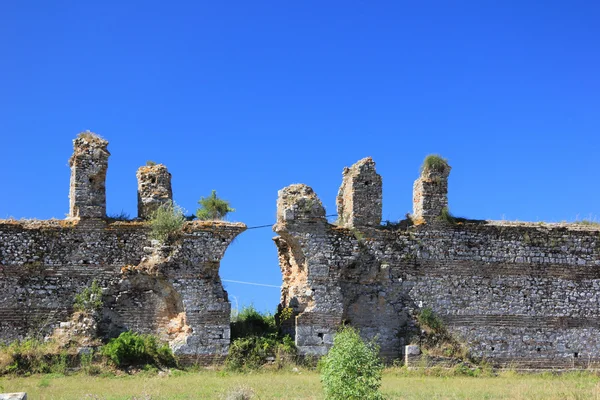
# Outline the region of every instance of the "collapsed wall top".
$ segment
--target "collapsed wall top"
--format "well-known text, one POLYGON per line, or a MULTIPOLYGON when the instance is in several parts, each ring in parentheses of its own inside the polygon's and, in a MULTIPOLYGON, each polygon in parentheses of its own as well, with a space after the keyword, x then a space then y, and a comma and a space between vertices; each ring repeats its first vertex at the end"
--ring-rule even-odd
POLYGON ((71 172, 69 197, 70 201, 69 218, 104 218, 106 214, 106 189, 105 184, 109 153, 107 149, 108 141, 91 132, 87 131, 79 134, 73 141, 74 151, 69 161, 71 172))
POLYGON ((429 155, 425 159, 421 168, 421 173, 419 178, 414 182, 413 191, 413 220, 427 222, 437 219, 448 206, 448 200, 447 196, 448 190, 448 177, 451 169, 446 160, 438 155, 429 155))
POLYGON ((173 197, 171 183, 171 175, 168 171, 166 166, 162 164, 141 166, 137 171, 136 175, 138 182, 138 217, 142 219, 147 219, 151 218, 153 213, 163 204, 172 202, 173 197))
POLYGON ((312 188, 304 184, 293 184, 282 189, 278 192, 277 209, 277 223, 284 223, 288 221, 302 219, 325 219, 325 210, 320 200, 315 193, 312 188))
POLYGON ((371 157, 367 157, 357 162, 349 168, 345 167, 343 171, 343 180, 336 199, 338 218, 342 226, 348 227, 361 226, 376 226, 380 225, 382 216, 382 177, 376 172, 375 163, 371 157))

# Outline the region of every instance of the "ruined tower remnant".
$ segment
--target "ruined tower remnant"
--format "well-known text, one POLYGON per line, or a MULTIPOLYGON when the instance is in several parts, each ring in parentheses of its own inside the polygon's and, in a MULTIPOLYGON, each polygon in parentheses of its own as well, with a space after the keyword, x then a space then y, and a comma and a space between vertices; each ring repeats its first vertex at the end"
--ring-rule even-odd
POLYGON ((337 206, 338 218, 342 226, 348 227, 361 226, 376 226, 380 225, 382 216, 382 180, 380 175, 376 173, 375 163, 370 156, 359 161, 350 167, 344 168, 342 185, 340 187, 336 201, 337 206))
POLYGON ((443 209, 448 207, 448 201, 447 197, 448 189, 448 177, 451 169, 446 160, 437 155, 428 155, 425 159, 421 169, 420 177, 414 182, 413 191, 413 220, 418 221, 430 221, 439 217, 442 213, 443 209))
POLYGON ((74 151, 69 161, 71 170, 70 187, 70 203, 69 218, 104 218, 106 214, 106 191, 105 184, 109 153, 107 149, 108 141, 89 131, 80 133, 73 141, 74 151))
POLYGON ((138 217, 144 219, 149 219, 159 206, 172 201, 171 175, 168 171, 166 166, 162 164, 151 165, 143 166, 138 169, 136 174, 138 182, 138 217))
POLYGON ((304 219, 325 218, 325 210, 320 200, 314 192, 312 188, 303 184, 293 184, 283 189, 278 192, 277 209, 277 223, 300 219, 304 219))

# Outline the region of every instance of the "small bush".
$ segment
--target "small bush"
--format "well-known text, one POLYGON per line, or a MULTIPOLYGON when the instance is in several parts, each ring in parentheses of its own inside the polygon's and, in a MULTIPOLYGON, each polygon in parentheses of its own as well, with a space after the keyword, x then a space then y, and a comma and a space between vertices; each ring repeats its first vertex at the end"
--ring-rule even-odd
POLYGON ((74 303, 73 307, 75 311, 83 312, 87 312, 91 313, 99 311, 103 307, 102 294, 102 289, 96 280, 93 280, 91 286, 85 288, 79 293, 75 295, 74 303))
POLYGON ((246 385, 242 385, 235 388, 227 392, 224 398, 226 400, 251 400, 254 396, 254 392, 252 388, 246 385))
POLYGON ((227 214, 236 210, 231 208, 228 201, 223 200, 217 197, 217 193, 213 189, 211 195, 207 197, 202 197, 198 202, 201 207, 197 209, 196 215, 199 220, 220 220, 226 217, 227 214))
POLYGON ((53 372, 62 373, 66 372, 67 357, 65 353, 57 354, 55 342, 43 342, 33 338, 21 341, 17 340, 7 345, 0 345, 0 373, 24 374, 47 373, 53 372))
POLYGON ((384 399, 379 390, 381 384, 383 365, 378 355, 379 347, 373 342, 365 343, 357 331, 350 327, 344 327, 335 335, 334 344, 321 364, 321 380, 324 386, 326 398, 334 400, 340 399, 359 399, 364 400, 377 399, 384 399))
POLYGON ((146 161, 146 166, 152 167, 153 166, 157 165, 157 163, 151 160, 147 160, 149 161, 146 161))
POLYGON ((417 319, 421 328, 433 333, 441 333, 444 329, 444 325, 442 320, 436 315, 434 313, 431 308, 425 307, 427 308, 423 308, 417 316, 417 319))
POLYGON ((422 174, 430 171, 435 172, 442 173, 446 172, 449 167, 449 165, 446 159, 436 154, 431 154, 426 156, 420 169, 420 173, 422 174))
POLYGON ((119 337, 112 339, 100 349, 100 353, 111 361, 116 366, 121 368, 126 366, 135 365, 139 366, 152 365, 161 367, 168 366, 175 366, 176 362, 171 350, 167 344, 161 344, 155 336, 134 333, 129 330, 120 334, 119 337))
POLYGON ((267 363, 270 357, 275 361, 277 367, 281 367, 287 363, 292 361, 296 356, 296 348, 293 339, 289 336, 280 337, 276 334, 271 333, 264 336, 253 336, 234 339, 230 346, 228 355, 225 362, 225 366, 229 370, 237 371, 247 369, 258 369, 267 363))
POLYGON ((174 236, 177 233, 181 231, 186 220, 184 214, 183 209, 173 202, 166 202, 158 207, 158 208, 152 215, 150 220, 151 232, 151 238, 158 240, 163 243, 174 236))
MULTIPOLYGON (((282 367, 296 358, 296 349, 293 339, 287 335, 283 336, 279 335, 279 328, 274 315, 269 313, 263 314, 258 312, 252 305, 244 308, 232 317, 231 328, 232 341, 224 366, 229 370, 258 369, 268 362, 269 357, 273 359, 276 367, 282 367)), ((281 321, 291 317, 291 309, 284 308, 279 316, 281 321)))
POLYGON ((231 338, 234 339, 252 336, 268 334, 277 332, 277 327, 274 316, 269 313, 263 314, 258 311, 251 305, 245 307, 234 316, 232 316, 231 327, 231 338))

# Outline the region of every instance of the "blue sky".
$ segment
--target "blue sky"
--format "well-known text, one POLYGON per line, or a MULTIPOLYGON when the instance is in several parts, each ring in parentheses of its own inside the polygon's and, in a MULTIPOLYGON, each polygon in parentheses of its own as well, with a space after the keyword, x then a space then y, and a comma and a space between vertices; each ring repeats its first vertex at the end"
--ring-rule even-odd
MULTIPOLYGON (((111 153, 107 182, 108 214, 124 211, 136 216, 136 169, 148 160, 165 163, 173 175, 174 200, 191 212, 199 198, 214 189, 238 210, 229 218, 252 226, 274 223, 277 190, 298 181, 312 186, 332 215, 343 168, 366 156, 373 156, 384 183, 383 219, 398 220, 411 210, 412 185, 424 156, 437 152, 448 158, 452 168, 449 197, 452 213, 470 218, 548 221, 600 218, 599 138, 600 124, 600 3, 593 1, 386 1, 292 2, 24 1, 8 0, 0 3, 0 139, 3 194, 0 198, 0 217, 63 218, 68 209, 69 159, 75 134, 88 128, 108 139, 111 153)), ((281 278, 271 229, 255 229, 242 234, 229 249, 220 267, 223 279, 279 285, 281 278)), ((261 310, 274 310, 279 298, 279 289, 225 283, 233 304, 253 304, 261 310)))

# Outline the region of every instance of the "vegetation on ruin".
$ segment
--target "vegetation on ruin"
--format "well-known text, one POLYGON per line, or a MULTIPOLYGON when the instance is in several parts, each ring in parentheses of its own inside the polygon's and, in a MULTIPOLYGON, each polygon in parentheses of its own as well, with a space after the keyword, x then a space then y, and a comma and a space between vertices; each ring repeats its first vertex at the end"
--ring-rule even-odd
POLYGON ((225 363, 226 369, 234 371, 259 369, 271 361, 276 368, 280 368, 295 361, 297 352, 293 339, 288 335, 282 335, 280 331, 280 323, 291 316, 291 309, 283 309, 276 320, 275 315, 268 313, 260 313, 251 305, 232 315, 231 332, 232 341, 225 363))
POLYGON ((441 173, 446 172, 449 168, 448 160, 436 154, 429 154, 424 160, 420 168, 420 173, 422 174, 429 171, 441 173))
POLYGON ((216 191, 217 190, 212 190, 211 195, 207 197, 203 197, 197 202, 201 205, 197 210, 196 215, 199 220, 221 220, 225 218, 228 213, 236 211, 232 207, 231 209, 229 202, 218 197, 216 191))
POLYGON ((102 307, 103 303, 102 298, 102 289, 96 280, 93 280, 91 286, 85 288, 79 293, 75 295, 74 299, 74 303, 73 307, 75 311, 83 312, 92 313, 99 311, 102 307))
POLYGON ((98 140, 103 140, 105 139, 101 136, 95 133, 88 131, 84 132, 82 132, 77 135, 77 138, 85 139, 89 141, 98 140))
POLYGON ((422 352, 426 355, 451 358, 465 362, 472 362, 469 356, 466 346, 455 339, 447 329, 441 318, 435 314, 431 308, 426 307, 417 312, 416 319, 421 331, 419 335, 413 338, 412 342, 420 345, 422 352))
POLYGON ((134 365, 141 366, 152 365, 160 368, 167 367, 171 367, 176 365, 176 361, 168 344, 162 343, 153 335, 135 333, 130 331, 122 332, 117 338, 112 339, 100 349, 100 354, 104 356, 115 366, 121 368, 134 365))
POLYGON ((173 238, 178 233, 181 231, 186 220, 183 209, 173 202, 169 201, 160 205, 152 215, 149 222, 150 222, 151 232, 150 237, 164 243, 173 238))
POLYGON ((383 365, 379 355, 379 348, 374 341, 366 342, 362 339, 358 331, 348 326, 344 326, 337 333, 334 339, 334 343, 328 354, 320 361, 321 380, 323 384, 326 399, 335 400, 344 400, 348 399, 361 400, 377 400, 385 398, 379 390, 381 385, 383 365))
POLYGON ((4 344, 0 345, 0 374, 29 374, 52 373, 65 373, 68 366, 68 354, 66 349, 62 349, 53 341, 45 341, 34 338, 24 340, 18 340, 8 344, 4 344))
POLYGON ((120 221, 131 221, 132 219, 129 213, 126 212, 122 210, 118 213, 115 213, 107 215, 107 219, 111 222, 120 221))
POLYGON ((156 162, 151 160, 147 160, 146 162, 146 166, 152 167, 153 166, 157 165, 157 163, 156 162))

